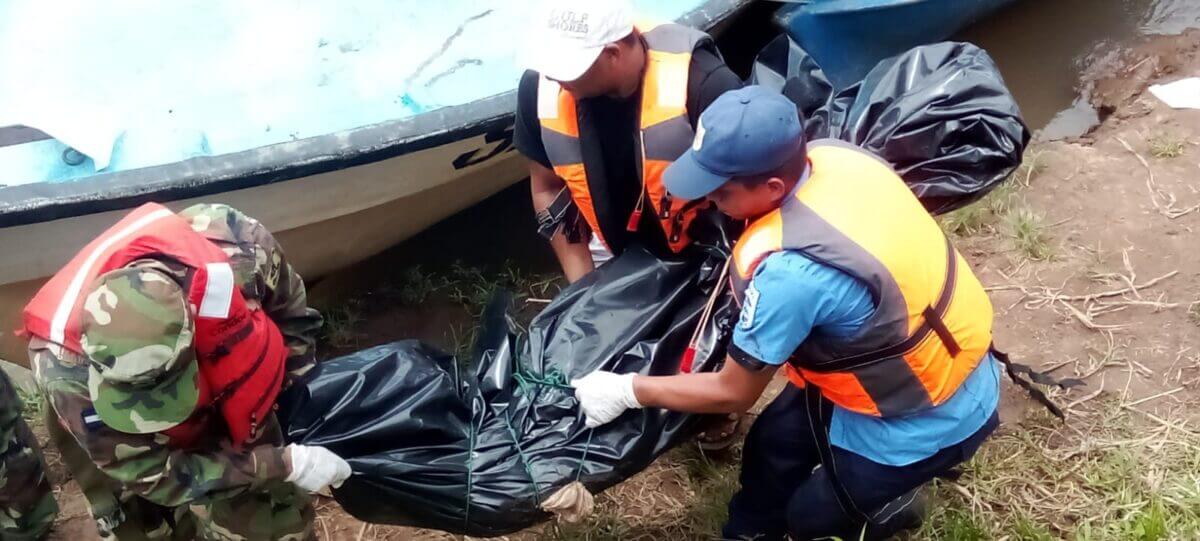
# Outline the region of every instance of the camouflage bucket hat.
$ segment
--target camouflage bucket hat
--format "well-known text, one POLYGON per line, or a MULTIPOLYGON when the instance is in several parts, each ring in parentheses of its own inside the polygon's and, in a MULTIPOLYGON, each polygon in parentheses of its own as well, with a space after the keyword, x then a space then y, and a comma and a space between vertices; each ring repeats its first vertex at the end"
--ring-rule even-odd
POLYGON ((192 348, 193 324, 183 292, 178 284, 166 274, 152 269, 130 267, 109 272, 99 277, 85 299, 81 323, 81 344, 90 361, 88 384, 90 397, 98 415, 105 424, 118 431, 137 434, 163 431, 184 422, 195 409, 199 395, 198 367, 192 348))

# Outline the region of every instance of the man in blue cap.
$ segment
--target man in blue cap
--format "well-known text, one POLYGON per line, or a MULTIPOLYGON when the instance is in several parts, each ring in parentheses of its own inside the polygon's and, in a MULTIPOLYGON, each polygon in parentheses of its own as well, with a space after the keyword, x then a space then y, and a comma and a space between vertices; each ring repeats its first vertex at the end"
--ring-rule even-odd
POLYGON ((597 371, 573 382, 588 425, 598 427, 630 408, 657 407, 696 413, 739 412, 755 403, 780 366, 792 382, 755 421, 745 443, 740 492, 733 497, 723 535, 731 539, 813 539, 834 536, 846 539, 882 539, 921 523, 915 500, 918 488, 970 458, 998 424, 999 372, 991 350, 992 307, 979 281, 914 195, 886 163, 862 149, 834 140, 806 142, 797 108, 783 96, 758 86, 725 93, 702 114, 692 148, 667 169, 663 181, 674 196, 688 199, 709 198, 727 215, 752 222, 735 247, 730 275, 741 310, 725 364, 719 372, 655 377, 597 371))

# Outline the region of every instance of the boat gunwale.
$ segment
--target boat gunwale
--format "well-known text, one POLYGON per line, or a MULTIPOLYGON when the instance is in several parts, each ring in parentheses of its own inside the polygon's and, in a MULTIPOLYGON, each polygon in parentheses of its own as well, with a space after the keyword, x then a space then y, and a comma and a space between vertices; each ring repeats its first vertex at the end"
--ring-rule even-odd
MULTIPOLYGON (((149 201, 167 202, 256 187, 382 161, 511 127, 513 120, 517 92, 512 90, 463 104, 440 108, 412 116, 333 133, 269 145, 217 156, 199 156, 172 163, 124 171, 97 174, 82 180, 31 183, 0 188, 0 228, 20 226, 133 207, 149 201)), ((752 0, 708 0, 676 20, 707 31, 750 4, 752 0)))

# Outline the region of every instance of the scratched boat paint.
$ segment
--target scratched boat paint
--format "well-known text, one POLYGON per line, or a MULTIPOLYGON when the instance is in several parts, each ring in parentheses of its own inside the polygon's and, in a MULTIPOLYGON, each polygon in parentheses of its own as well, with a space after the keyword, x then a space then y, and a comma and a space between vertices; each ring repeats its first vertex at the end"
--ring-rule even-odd
MULTIPOLYGON (((56 138, 6 151, 3 171, 21 173, 8 184, 61 180, 169 163, 201 155, 218 155, 353 129, 465 103, 511 90, 519 74, 514 47, 531 6, 529 2, 458 0, 436 2, 371 0, 343 3, 292 0, 151 2, 147 1, 95 2, 12 0, 0 4, 0 73, 20 76, 0 88, 0 126, 19 124, 35 127, 56 138), (77 165, 41 157, 62 154, 68 144, 89 158, 77 165)), ((694 7, 698 1, 641 2, 639 8, 653 16, 674 19, 694 7)))

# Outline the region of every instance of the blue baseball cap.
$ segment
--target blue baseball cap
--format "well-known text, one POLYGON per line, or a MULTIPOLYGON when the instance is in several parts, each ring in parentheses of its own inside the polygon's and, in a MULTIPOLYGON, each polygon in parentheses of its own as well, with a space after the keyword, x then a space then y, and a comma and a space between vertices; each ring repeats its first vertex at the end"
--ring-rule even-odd
POLYGON ((805 144, 802 122, 795 104, 780 93, 758 85, 754 85, 724 93, 701 114, 692 147, 666 169, 663 176, 664 185, 672 195, 686 199, 698 199, 706 196, 734 177, 753 176, 771 171, 783 165, 798 152, 803 150, 805 144))

